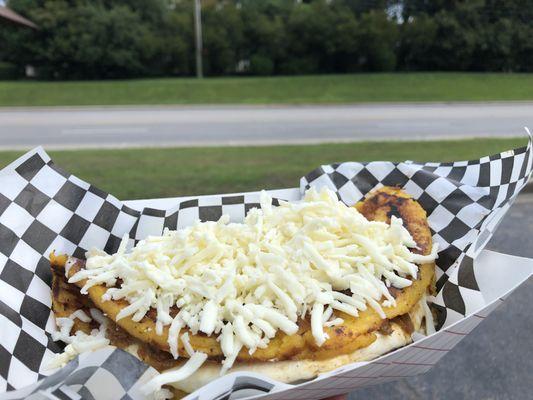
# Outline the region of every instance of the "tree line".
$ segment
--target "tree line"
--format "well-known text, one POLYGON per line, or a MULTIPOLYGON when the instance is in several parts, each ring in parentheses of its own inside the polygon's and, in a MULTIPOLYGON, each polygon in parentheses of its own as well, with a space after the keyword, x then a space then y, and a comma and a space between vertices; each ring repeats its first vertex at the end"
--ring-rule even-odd
MULTIPOLYGON (((318 0, 304 1, 282 0, 202 0, 203 39, 204 47, 202 56, 206 75, 276 75, 389 71, 451 70, 458 71, 533 71, 533 0, 318 0)), ((20 71, 27 65, 36 66, 40 78, 48 79, 94 79, 160 76, 189 76, 195 73, 193 0, 9 0, 8 6, 35 22, 40 28, 35 30, 9 25, 0 25, 0 59, 20 71)))

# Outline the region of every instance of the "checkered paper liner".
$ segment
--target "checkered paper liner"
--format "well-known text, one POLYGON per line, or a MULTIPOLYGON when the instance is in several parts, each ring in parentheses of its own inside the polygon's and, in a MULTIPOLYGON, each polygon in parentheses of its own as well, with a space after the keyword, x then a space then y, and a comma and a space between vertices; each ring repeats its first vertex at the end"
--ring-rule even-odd
MULTIPOLYGON (((141 399, 138 386, 157 372, 121 350, 110 347, 78 358, 52 375, 44 367, 55 352, 61 351, 61 346, 51 340, 50 334, 56 329, 51 310, 49 253, 53 250, 83 258, 86 250, 94 246, 114 253, 124 233, 129 235, 131 245, 149 235, 160 235, 165 227, 175 229, 189 225, 196 220, 214 220, 227 213, 232 221, 241 221, 248 210, 258 206, 260 192, 178 199, 167 209, 153 207, 148 199, 140 211, 57 167, 40 147, 18 159, 0 172, 0 394, 0 398, 47 398, 48 394, 63 399, 92 398, 141 399)), ((399 186, 419 201, 427 213, 434 240, 440 245, 438 265, 438 294, 433 301, 438 310, 440 330, 436 334, 368 363, 357 363, 299 385, 287 385, 251 373, 236 373, 225 376, 193 393, 190 398, 206 399, 225 398, 233 393, 280 398, 318 398, 348 391, 360 386, 424 372, 479 322, 482 316, 499 303, 488 299, 496 290, 501 296, 521 282, 504 283, 502 287, 484 291, 480 284, 487 272, 478 263, 483 248, 512 202, 528 180, 532 170, 531 137, 526 147, 473 161, 446 163, 383 162, 334 164, 320 167, 302 178, 300 188, 276 191, 277 199, 296 200, 309 187, 330 187, 348 205, 354 204, 372 189, 385 185, 399 186)), ((512 269, 512 263, 506 262, 506 266, 512 269)))

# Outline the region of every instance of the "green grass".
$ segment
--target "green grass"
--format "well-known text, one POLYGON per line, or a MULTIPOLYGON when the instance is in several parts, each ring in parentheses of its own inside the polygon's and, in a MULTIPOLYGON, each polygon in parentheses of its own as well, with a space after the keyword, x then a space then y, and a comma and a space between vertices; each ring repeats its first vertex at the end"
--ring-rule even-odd
MULTIPOLYGON (((122 199, 128 199, 236 192, 256 190, 264 188, 298 187, 299 178, 321 164, 344 161, 366 161, 379 160, 402 161, 408 159, 422 161, 448 161, 472 159, 525 145, 525 138, 512 139, 484 139, 426 142, 372 142, 294 146, 206 148, 187 148, 51 151, 51 156, 58 166, 122 199)), ((19 156, 21 152, 0 152, 0 165, 5 165, 19 156)))
POLYGON ((326 75, 316 76, 242 78, 209 78, 202 80, 190 78, 108 81, 62 82, 0 81, 0 106, 59 106, 92 105, 219 104, 296 104, 307 103, 326 104, 367 102, 448 101, 533 100, 533 74, 473 73, 391 73, 383 74, 326 75))

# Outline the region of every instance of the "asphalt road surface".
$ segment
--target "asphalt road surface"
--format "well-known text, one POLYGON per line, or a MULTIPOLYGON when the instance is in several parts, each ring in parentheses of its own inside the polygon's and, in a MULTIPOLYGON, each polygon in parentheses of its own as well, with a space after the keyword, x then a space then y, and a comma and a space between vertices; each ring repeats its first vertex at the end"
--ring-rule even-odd
MULTIPOLYGON (((533 321, 531 306, 533 299, 533 279, 531 278, 520 287, 497 309, 493 312, 469 335, 464 339, 426 374, 378 386, 361 389, 350 394, 349 400, 371 400, 472 399, 533 399, 531 375, 533 368, 533 336, 531 332, 533 321)), ((487 248, 505 253, 527 257, 533 257, 533 194, 524 194, 519 197, 501 224, 487 248)))
POLYGON ((402 140, 496 136, 522 136, 524 126, 533 126, 533 102, 507 102, 503 103, 449 103, 316 106, 276 106, 134 107, 46 108, 24 109, 0 109, 0 148, 28 149, 41 144, 47 148, 90 147, 227 145, 309 143, 367 140, 402 140))

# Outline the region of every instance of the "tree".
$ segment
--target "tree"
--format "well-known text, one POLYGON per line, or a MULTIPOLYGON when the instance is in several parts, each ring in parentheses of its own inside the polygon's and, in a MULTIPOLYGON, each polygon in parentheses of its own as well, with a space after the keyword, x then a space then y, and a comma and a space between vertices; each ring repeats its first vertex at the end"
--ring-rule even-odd
POLYGON ((202 12, 203 20, 203 32, 205 57, 204 66, 206 74, 232 74, 236 72, 236 67, 238 63, 242 58, 243 52, 243 27, 241 15, 235 4, 222 2, 208 7, 204 7, 202 12))
POLYGON ((121 78, 179 73, 189 73, 189 59, 190 47, 187 42, 180 37, 189 27, 187 20, 183 16, 168 12, 159 0, 142 1, 136 0, 128 2, 131 6, 119 1, 72 1, 60 0, 50 1, 12 0, 9 5, 31 17, 38 25, 40 29, 34 32, 18 32, 11 35, 9 42, 10 49, 13 53, 12 60, 20 65, 32 64, 37 66, 42 77, 50 78, 71 79, 121 78), (145 5, 150 2, 154 8, 145 5))
POLYGON ((415 70, 430 70, 432 67, 432 48, 435 42, 437 33, 437 25, 434 19, 430 18, 427 14, 420 14, 415 17, 412 17, 401 26, 401 42, 398 51, 399 65, 401 69, 410 71, 415 70))
MULTIPOLYGON (((305 0, 299 1, 273 0, 203 0, 204 66, 208 75, 224 75, 240 73, 261 75, 354 72, 363 71, 424 70, 533 71, 533 25, 533 0, 305 0)), ((4 61, 16 64, 21 72, 26 64, 36 65, 42 78, 73 79, 123 78, 150 76, 191 75, 194 70, 194 45, 192 0, 10 0, 9 5, 41 26, 38 31, 5 28, 0 31, 0 55, 4 61)))
POLYGON ((286 55, 285 40, 286 36, 285 23, 288 13, 288 8, 278 8, 276 4, 272 4, 269 2, 252 2, 247 6, 242 8, 243 38, 243 46, 242 57, 250 60, 250 73, 257 75, 271 75, 277 71, 279 63, 286 55), (262 5, 268 5, 263 8, 262 5), (272 7, 268 7, 269 3, 272 7))
POLYGON ((321 1, 316 1, 309 4, 304 3, 295 5, 292 9, 286 23, 286 57, 280 64, 279 69, 281 73, 286 74, 329 72, 333 70, 332 56, 335 51, 334 44, 334 36, 335 32, 334 23, 334 14, 331 8, 327 6, 325 2, 321 1))
POLYGON ((383 11, 371 11, 362 15, 359 22, 357 30, 357 37, 359 52, 359 63, 364 71, 390 71, 395 69, 396 63, 396 48, 398 44, 398 28, 396 23, 388 18, 387 14, 383 11))
POLYGON ((359 47, 360 38, 358 35, 359 32, 358 21, 354 14, 342 7, 338 7, 335 14, 336 17, 334 25, 335 29, 334 39, 335 55, 335 71, 342 72, 355 72, 361 69, 360 61, 361 53, 359 47))

